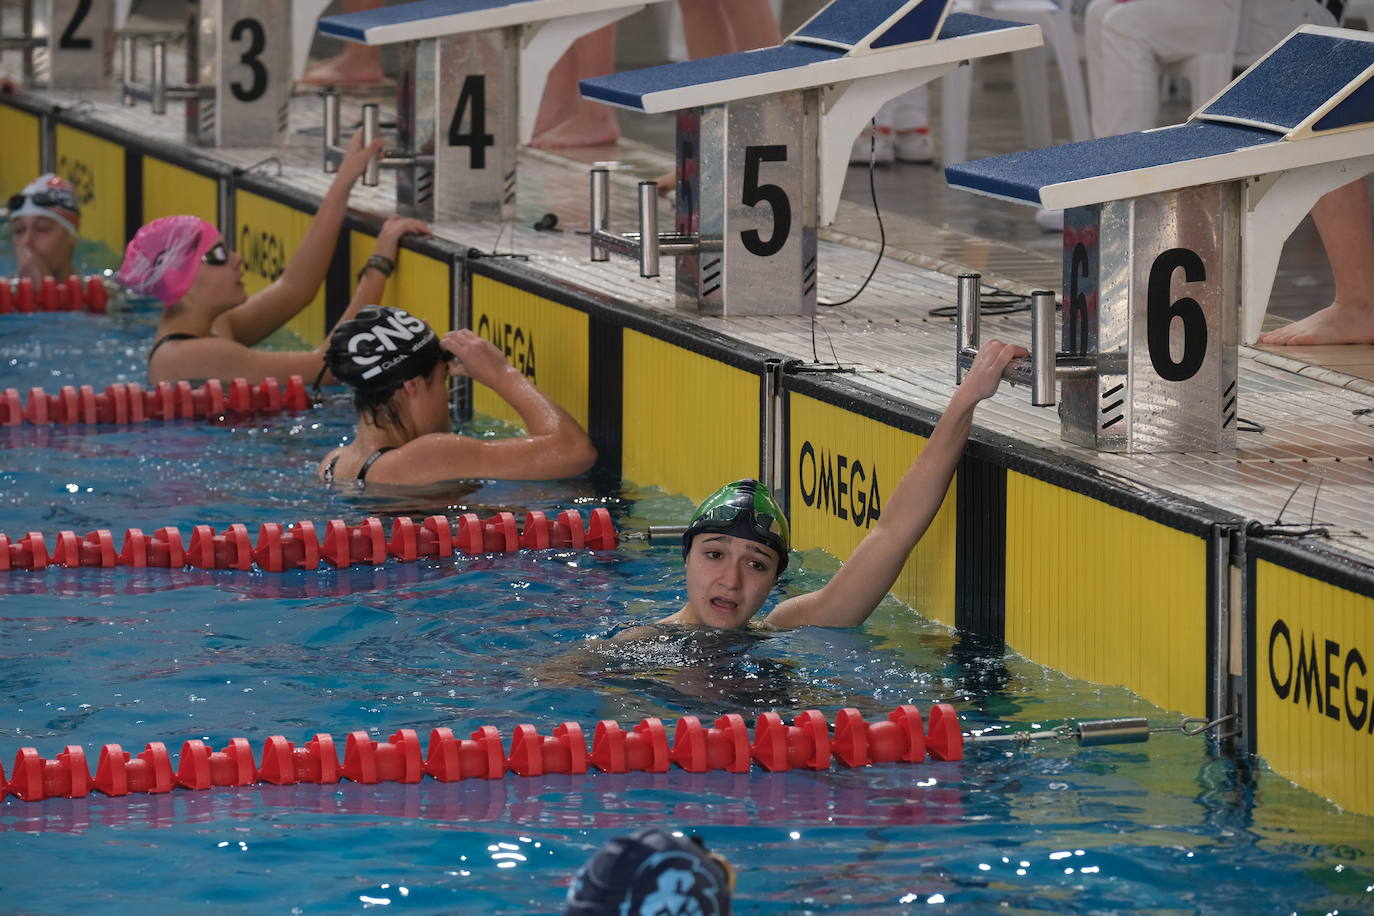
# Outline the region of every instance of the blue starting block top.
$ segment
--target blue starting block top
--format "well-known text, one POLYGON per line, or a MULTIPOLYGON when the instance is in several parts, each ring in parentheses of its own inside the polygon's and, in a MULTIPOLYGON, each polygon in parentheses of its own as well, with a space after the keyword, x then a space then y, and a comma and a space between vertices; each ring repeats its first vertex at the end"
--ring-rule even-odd
MULTIPOLYGON (((1034 26, 954 12, 942 21, 937 39, 923 46, 919 55, 911 54, 909 41, 882 51, 857 55, 838 39, 821 42, 797 36, 838 4, 832 4, 784 43, 774 47, 619 73, 581 81, 582 96, 632 110, 647 112, 675 111, 797 89, 802 89, 903 70, 961 61, 969 58, 1039 46, 1041 37, 1034 26)), ((827 34, 853 37, 852 33, 836 27, 827 34)), ((877 39, 891 33, 890 29, 876 33, 877 39)))
POLYGON ((1374 35, 1325 27, 1303 26, 1238 78, 1215 99, 1182 125, 1006 155, 947 167, 944 173, 951 186, 1024 204, 1054 208, 1081 206, 1346 159, 1374 152, 1374 35))
POLYGON ((363 44, 380 45, 518 25, 642 5, 647 0, 416 0, 414 2, 322 18, 318 26, 320 33, 363 44))
POLYGON ((882 48, 931 40, 939 34, 949 6, 948 0, 847 0, 847 2, 829 4, 789 36, 788 42, 835 47, 848 52, 861 47, 882 48))

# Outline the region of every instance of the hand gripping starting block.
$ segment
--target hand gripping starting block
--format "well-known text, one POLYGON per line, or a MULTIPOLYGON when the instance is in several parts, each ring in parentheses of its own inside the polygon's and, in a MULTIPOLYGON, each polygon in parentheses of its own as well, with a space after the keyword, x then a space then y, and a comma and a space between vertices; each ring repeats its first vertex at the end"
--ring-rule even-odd
POLYGON ((107 2, 93 3, 89 0, 50 0, 39 5, 32 0, 22 0, 20 10, 22 35, 0 37, 0 50, 19 50, 22 54, 22 71, 24 84, 38 88, 62 89, 93 89, 108 88, 113 74, 114 31, 116 22, 114 6, 107 2))
POLYGON ((816 228, 834 220, 854 138, 885 101, 947 73, 968 59, 1040 46, 1040 28, 949 11, 949 0, 834 0, 778 46, 584 80, 583 97, 645 113, 677 111, 675 232, 661 238, 657 229, 657 189, 652 181, 639 185, 639 233, 625 234, 609 231, 608 172, 602 168, 591 171, 592 261, 607 260, 611 251, 639 259, 641 277, 658 276, 660 254, 677 256, 677 306, 709 314, 811 314, 816 307, 816 228))
MULTIPOLYGON (((1283 243, 1321 195, 1374 171, 1374 34, 1303 25, 1181 125, 964 163, 945 169, 953 187, 1020 203, 1064 210, 1062 353, 1054 348, 1053 296, 1045 293, 1033 313, 1032 357, 1013 371, 1032 380, 1033 404, 1054 405, 1056 377, 1063 382, 1059 396, 1062 435, 1070 441, 1108 451, 1175 451, 1232 449, 1236 443, 1238 337, 1252 343, 1260 331, 1283 243)), ((976 308, 962 288, 957 365, 966 366, 977 350, 976 308)))
MULTIPOLYGON (((370 164, 362 183, 376 186, 379 168, 398 169, 397 192, 400 211, 424 219, 472 217, 510 219, 514 217, 517 142, 529 142, 549 71, 575 39, 660 0, 422 0, 402 5, 320 19, 319 32, 366 45, 401 44, 402 60, 397 99, 397 148, 370 164)), ((334 171, 340 153, 339 95, 328 91, 325 95, 325 171, 334 171)), ((380 127, 377 105, 363 105, 364 140, 369 143, 380 127)))
POLYGON ((254 147, 283 145, 287 139, 291 81, 291 2, 282 0, 134 0, 127 20, 118 32, 122 99, 127 106, 146 99, 155 114, 165 114, 167 99, 184 99, 187 143, 209 147, 254 147), (185 45, 186 76, 182 84, 169 84, 167 76, 167 48, 170 42, 185 45), (139 77, 138 51, 143 44, 149 47, 149 77, 145 82, 139 77))

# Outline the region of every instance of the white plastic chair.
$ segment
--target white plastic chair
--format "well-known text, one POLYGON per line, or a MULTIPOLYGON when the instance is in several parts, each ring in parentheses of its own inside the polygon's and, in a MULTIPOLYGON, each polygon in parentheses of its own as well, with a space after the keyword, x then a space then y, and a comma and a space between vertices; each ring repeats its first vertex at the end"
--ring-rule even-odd
MULTIPOLYGON (((1039 148, 1052 144, 1046 50, 1053 52, 1057 61, 1069 115, 1071 133, 1074 140, 1091 139, 1087 98, 1071 9, 1050 0, 965 0, 957 5, 966 11, 1039 26, 1045 38, 1045 47, 1013 54, 1018 96, 1027 148, 1039 148)), ((942 119, 940 127, 942 156, 945 163, 957 163, 967 160, 967 143, 973 67, 971 63, 954 71, 942 79, 942 119)))

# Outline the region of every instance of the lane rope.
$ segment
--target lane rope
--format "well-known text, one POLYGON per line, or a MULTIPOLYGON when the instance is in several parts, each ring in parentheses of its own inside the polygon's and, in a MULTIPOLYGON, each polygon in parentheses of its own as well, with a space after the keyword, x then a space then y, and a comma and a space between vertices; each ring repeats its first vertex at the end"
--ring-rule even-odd
POLYGON ((84 277, 72 275, 61 282, 50 276, 44 278, 36 287, 31 278, 0 278, 0 314, 64 311, 87 311, 98 314, 106 314, 109 294, 103 278, 97 274, 84 277))
POLYGON ((31 388, 26 402, 13 387, 0 392, 0 426, 68 424, 134 424, 157 420, 214 420, 236 414, 273 414, 307 409, 312 404, 301 376, 292 375, 284 386, 270 376, 255 386, 242 378, 233 378, 227 389, 219 379, 211 379, 194 389, 188 381, 160 382, 146 390, 137 383, 114 383, 98 393, 91 385, 64 386, 54 395, 39 387, 31 388))
POLYGON ((184 742, 175 765, 163 742, 152 741, 135 755, 112 743, 101 747, 93 777, 82 745, 68 745, 53 758, 44 758, 31 746, 18 750, 8 781, 0 767, 0 800, 10 794, 23 801, 87 797, 93 790, 109 796, 259 785, 417 783, 426 777, 446 783, 471 778, 494 780, 510 774, 531 778, 551 774, 586 774, 590 768, 613 774, 635 772, 667 773, 672 765, 691 774, 717 771, 744 774, 757 765, 769 773, 795 769, 826 770, 837 764, 851 769, 875 764, 962 760, 964 738, 953 706, 934 704, 925 723, 915 705, 901 705, 877 721, 867 722, 856 708, 839 710, 832 729, 820 711, 804 710, 787 725, 775 711, 759 715, 752 737, 741 714, 723 714, 707 727, 695 715, 678 718, 670 745, 667 726, 659 718, 645 718, 627 732, 613 719, 602 720, 594 727, 590 752, 581 724, 565 721, 543 736, 530 723, 515 726, 507 754, 502 733, 492 725, 478 726, 467 739, 457 738, 449 727, 434 727, 425 753, 415 730, 399 729, 386 741, 373 740, 363 729, 347 734, 340 763, 333 736, 321 732, 299 747, 282 736, 268 736, 256 761, 248 738, 234 737, 219 751, 194 738, 184 742))
POLYGON ((82 536, 71 530, 59 531, 51 551, 42 532, 30 532, 16 539, 0 533, 0 571, 93 567, 234 569, 279 572, 291 569, 345 568, 357 564, 382 566, 390 559, 408 563, 423 559, 547 549, 585 549, 610 552, 618 547, 619 537, 608 509, 594 508, 585 524, 578 509, 566 509, 551 518, 541 511, 527 511, 522 529, 511 512, 501 512, 484 520, 469 512, 455 518, 436 514, 419 522, 406 516, 393 519, 389 536, 380 518, 370 517, 351 527, 338 518, 318 527, 305 519, 290 527, 277 523, 260 523, 256 543, 251 540, 247 524, 231 524, 219 533, 210 525, 193 525, 188 542, 176 526, 165 526, 146 535, 140 528, 127 528, 118 550, 111 529, 98 529, 82 536))

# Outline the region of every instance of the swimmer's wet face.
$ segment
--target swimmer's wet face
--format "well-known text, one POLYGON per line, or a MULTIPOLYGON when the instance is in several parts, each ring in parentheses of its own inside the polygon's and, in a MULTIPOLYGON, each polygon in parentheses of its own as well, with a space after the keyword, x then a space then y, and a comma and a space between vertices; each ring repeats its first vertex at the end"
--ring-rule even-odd
POLYGON ((248 298, 243 280, 242 257, 236 252, 229 252, 221 236, 203 255, 185 297, 195 302, 209 304, 221 312, 242 303, 248 298))
POLYGON ((16 249, 26 249, 53 276, 62 279, 71 272, 71 264, 77 238, 55 220, 44 216, 18 216, 11 219, 12 240, 16 249))
POLYGON ((708 532, 697 535, 693 540, 686 559, 688 602, 676 619, 680 623, 721 628, 733 628, 745 625, 760 609, 777 581, 780 565, 778 552, 754 540, 725 534, 708 532))

